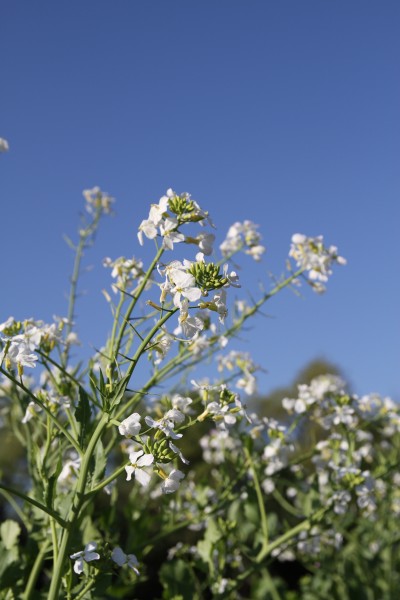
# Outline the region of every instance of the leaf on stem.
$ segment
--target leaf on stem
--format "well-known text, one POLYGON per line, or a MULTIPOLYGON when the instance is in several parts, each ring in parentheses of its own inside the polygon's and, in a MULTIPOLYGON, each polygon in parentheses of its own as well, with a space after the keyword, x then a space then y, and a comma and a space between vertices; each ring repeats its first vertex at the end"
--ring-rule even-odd
POLYGON ((75 411, 75 417, 77 421, 80 425, 79 440, 78 439, 79 444, 82 448, 84 447, 86 438, 90 427, 90 423, 91 409, 88 396, 85 390, 79 385, 79 401, 75 411))

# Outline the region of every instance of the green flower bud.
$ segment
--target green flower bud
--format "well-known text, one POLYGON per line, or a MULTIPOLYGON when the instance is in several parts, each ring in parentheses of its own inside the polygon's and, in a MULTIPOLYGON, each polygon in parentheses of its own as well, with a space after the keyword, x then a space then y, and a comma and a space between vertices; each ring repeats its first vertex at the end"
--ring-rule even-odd
POLYGON ((220 267, 213 263, 196 262, 192 264, 188 271, 195 278, 196 284, 202 291, 203 295, 207 295, 207 292, 220 288, 227 283, 227 279, 220 272, 220 267))

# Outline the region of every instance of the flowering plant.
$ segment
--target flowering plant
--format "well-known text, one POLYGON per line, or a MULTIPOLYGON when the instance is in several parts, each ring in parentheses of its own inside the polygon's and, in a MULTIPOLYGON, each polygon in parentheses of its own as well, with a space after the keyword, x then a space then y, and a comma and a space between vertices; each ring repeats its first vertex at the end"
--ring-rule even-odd
POLYGON ((97 188, 84 192, 88 217, 79 232, 74 265, 67 316, 49 324, 32 319, 20 321, 10 317, 0 325, 1 429, 26 457, 1 480, 0 491, 9 504, 1 529, 0 589, 6 598, 157 598, 294 598, 277 565, 292 560, 303 569, 296 585, 307 598, 329 598, 332 590, 318 577, 318 564, 328 568, 335 553, 361 543, 368 550, 354 562, 359 570, 370 555, 384 573, 387 564, 378 553, 393 546, 391 519, 400 513, 400 478, 395 457, 399 446, 400 413, 397 406, 387 398, 351 395, 342 379, 327 374, 299 387, 298 396, 281 402, 286 414, 280 421, 250 412, 242 396, 255 394, 257 366, 248 353, 228 349, 233 338, 270 298, 288 287, 308 283, 314 291, 323 292, 334 265, 346 263, 334 246, 326 247, 322 237, 293 236, 286 273, 252 304, 234 298, 232 291, 241 287, 238 273, 229 265, 242 251, 259 262, 265 251, 257 226, 250 221, 233 224, 220 247, 221 259, 215 259, 212 217, 187 193, 177 194, 170 188, 139 225, 138 243, 155 243, 155 255, 148 268, 136 257, 104 258, 104 267, 112 269, 112 293, 105 292, 114 319, 105 346, 86 363, 72 364, 71 347, 79 342, 74 326, 78 279, 84 250, 91 245, 102 217, 111 213, 114 199, 97 188), (200 362, 216 356, 216 379, 187 378, 200 362), (190 258, 170 258, 179 247, 197 252, 190 258), (134 389, 139 371, 149 376, 140 389, 134 389), (303 431, 311 431, 315 439, 305 446, 303 431), (186 385, 166 387, 184 374, 186 385), (40 372, 36 380, 28 374, 32 368, 40 372))

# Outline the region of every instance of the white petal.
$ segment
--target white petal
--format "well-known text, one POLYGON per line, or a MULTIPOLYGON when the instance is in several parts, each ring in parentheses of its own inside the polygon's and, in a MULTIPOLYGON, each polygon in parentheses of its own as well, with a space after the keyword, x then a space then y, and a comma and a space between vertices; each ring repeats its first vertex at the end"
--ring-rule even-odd
POLYGON ((115 547, 111 555, 111 559, 117 564, 122 567, 127 561, 127 557, 120 547, 115 547))
POLYGON ((129 455, 129 459, 130 461, 134 466, 137 462, 139 457, 143 455, 143 450, 138 450, 140 451, 132 452, 129 455))
POLYGON ((79 559, 75 561, 74 566, 73 568, 75 573, 80 574, 83 572, 83 560, 84 559, 80 558, 79 559))
POLYGON ((138 482, 143 486, 145 487, 149 484, 151 477, 147 472, 141 469, 136 469, 135 472, 135 477, 138 482))
POLYGON ((137 465, 138 467, 142 467, 151 465, 154 461, 154 456, 151 454, 145 454, 138 460, 137 465))

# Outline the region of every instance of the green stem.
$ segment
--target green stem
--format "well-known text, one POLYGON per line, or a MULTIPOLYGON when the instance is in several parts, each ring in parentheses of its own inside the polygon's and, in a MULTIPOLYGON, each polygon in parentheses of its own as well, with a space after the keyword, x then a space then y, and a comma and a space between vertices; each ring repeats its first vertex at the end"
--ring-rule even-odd
POLYGON ((143 279, 130 303, 123 319, 115 345, 114 353, 112 357, 113 361, 116 360, 119 352, 124 334, 128 323, 132 313, 152 273, 160 259, 164 251, 165 250, 161 247, 157 252, 149 268, 143 278, 143 279))
POLYGON ((70 508, 67 521, 67 525, 62 534, 58 557, 54 570, 49 593, 48 600, 58 600, 59 596, 59 591, 63 574, 64 565, 68 552, 69 541, 75 524, 78 520, 81 507, 85 500, 84 492, 87 484, 90 461, 94 452, 97 443, 103 432, 109 419, 109 414, 103 414, 89 442, 85 453, 83 457, 75 492, 74 499, 70 508))
POLYGON ((125 464, 117 469, 109 476, 99 484, 90 490, 90 494, 94 494, 96 493, 105 487, 110 483, 112 483, 125 469, 125 464))
POLYGON ((264 499, 257 473, 250 451, 245 447, 244 450, 247 459, 251 467, 253 475, 253 479, 260 515, 263 538, 262 548, 260 553, 264 551, 266 547, 268 547, 269 538, 268 525, 264 502, 264 499))
POLYGON ((80 456, 82 453, 81 449, 76 441, 60 422, 59 422, 57 418, 46 405, 39 400, 24 384, 12 376, 9 372, 5 371, 1 366, 0 371, 17 386, 25 392, 37 405, 41 407, 44 412, 46 413, 56 426, 64 435, 80 456))
MULTIPOLYGON (((75 305, 77 297, 77 288, 84 248, 90 245, 90 237, 93 236, 98 226, 101 214, 101 210, 99 207, 95 213, 92 222, 87 227, 80 231, 79 243, 77 247, 75 256, 69 296, 68 309, 67 317, 68 321, 65 328, 65 340, 72 331, 73 324, 75 305)), ((69 356, 69 345, 66 345, 61 357, 61 361, 64 368, 67 365, 69 356)))
POLYGON ((108 344, 106 353, 108 356, 112 356, 114 347, 116 332, 119 321, 121 310, 124 303, 124 294, 120 291, 120 297, 118 305, 117 305, 114 317, 111 336, 109 344, 108 344))
POLYGON ((175 308, 169 312, 164 315, 153 327, 144 339, 143 339, 131 361, 126 374, 127 381, 127 385, 132 374, 142 354, 146 349, 148 345, 153 337, 166 321, 174 315, 179 309, 175 308))
POLYGON ((95 581, 92 577, 82 590, 76 597, 75 600, 83 600, 85 596, 86 592, 87 592, 92 588, 95 583, 95 581))
POLYGON ((269 544, 262 552, 260 552, 256 559, 259 564, 266 556, 270 555, 272 551, 291 539, 303 531, 305 531, 311 528, 312 523, 315 520, 319 520, 329 509, 326 508, 318 510, 312 517, 301 522, 269 544))
POLYGON ((54 564, 56 563, 58 555, 58 546, 57 533, 54 519, 52 517, 50 520, 51 536, 52 536, 53 556, 53 560, 54 564))
POLYGON ((276 500, 281 506, 285 510, 291 514, 297 517, 297 518, 301 516, 298 510, 288 502, 280 492, 276 489, 275 489, 272 494, 273 496, 276 500))
POLYGON ((39 575, 42 564, 45 556, 50 546, 50 540, 46 540, 43 545, 36 557, 35 561, 29 576, 22 599, 23 600, 31 600, 34 596, 35 590, 34 590, 37 579, 39 575))

